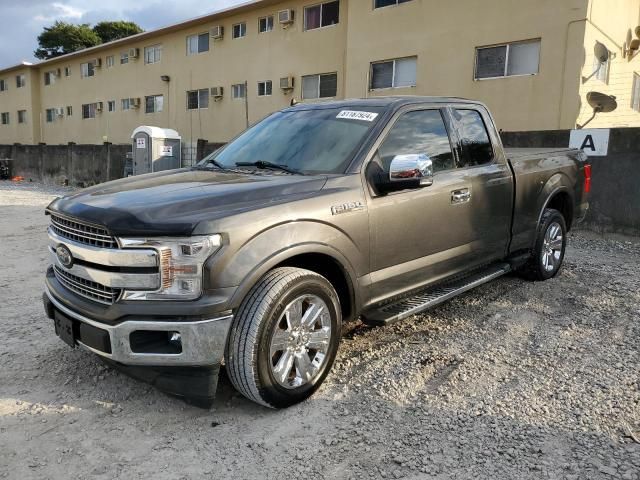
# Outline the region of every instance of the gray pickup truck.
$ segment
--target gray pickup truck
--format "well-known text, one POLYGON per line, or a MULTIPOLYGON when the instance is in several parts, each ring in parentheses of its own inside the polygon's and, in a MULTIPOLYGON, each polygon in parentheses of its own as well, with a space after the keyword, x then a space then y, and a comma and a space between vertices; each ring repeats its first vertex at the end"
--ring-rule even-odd
POLYGON ((249 399, 269 407, 286 407, 309 397, 321 384, 332 367, 340 342, 342 322, 358 319, 369 325, 388 325, 514 270, 533 280, 547 280, 557 273, 563 261, 568 229, 586 214, 592 172, 581 150, 505 150, 488 109, 481 103, 457 98, 394 97, 298 105, 272 114, 193 167, 108 182, 53 201, 46 210, 51 222, 48 231, 52 264, 46 273, 45 309, 60 337, 71 346, 82 346, 117 368, 195 404, 211 405, 222 363, 234 387, 249 399))

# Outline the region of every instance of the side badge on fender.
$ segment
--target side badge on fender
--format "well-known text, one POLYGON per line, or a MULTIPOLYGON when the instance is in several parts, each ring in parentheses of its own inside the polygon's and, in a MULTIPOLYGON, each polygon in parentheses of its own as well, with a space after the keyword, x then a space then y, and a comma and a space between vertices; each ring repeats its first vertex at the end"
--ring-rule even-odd
POLYGON ((354 202, 350 202, 342 204, 334 205, 331 208, 332 215, 337 215, 355 211, 364 210, 365 208, 364 204, 360 201, 356 201, 354 202))

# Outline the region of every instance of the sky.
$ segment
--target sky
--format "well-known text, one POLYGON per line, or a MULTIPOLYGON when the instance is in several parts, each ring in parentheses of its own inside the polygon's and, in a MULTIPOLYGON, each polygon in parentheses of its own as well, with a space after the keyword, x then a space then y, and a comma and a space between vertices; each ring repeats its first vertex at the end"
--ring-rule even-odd
POLYGON ((0 0, 0 17, 2 24, 0 31, 0 68, 12 66, 23 61, 36 62, 33 52, 37 47, 37 37, 42 31, 44 27, 52 24, 57 20, 73 23, 85 23, 94 24, 103 20, 123 20, 134 21, 145 30, 151 30, 245 2, 247 0, 176 0, 172 1, 152 0, 65 0, 54 1, 45 0, 0 0))

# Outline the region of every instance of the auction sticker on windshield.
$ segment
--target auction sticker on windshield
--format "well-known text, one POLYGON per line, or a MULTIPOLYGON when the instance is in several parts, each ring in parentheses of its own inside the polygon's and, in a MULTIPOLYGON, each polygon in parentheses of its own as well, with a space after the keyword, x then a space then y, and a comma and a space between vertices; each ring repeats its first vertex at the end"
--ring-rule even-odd
POLYGON ((363 111, 357 111, 343 110, 338 114, 336 118, 342 119, 346 119, 359 120, 371 122, 378 116, 378 113, 369 112, 363 111))

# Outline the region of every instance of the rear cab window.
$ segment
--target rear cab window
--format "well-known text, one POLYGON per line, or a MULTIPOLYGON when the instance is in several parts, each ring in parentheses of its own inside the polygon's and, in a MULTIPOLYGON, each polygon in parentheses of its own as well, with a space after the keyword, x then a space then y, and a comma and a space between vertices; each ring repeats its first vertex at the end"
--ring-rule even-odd
POLYGON ((467 109, 455 108, 451 110, 456 123, 460 147, 460 153, 458 161, 458 167, 463 168, 487 164, 492 162, 494 158, 494 152, 486 124, 480 112, 474 109, 467 109))

